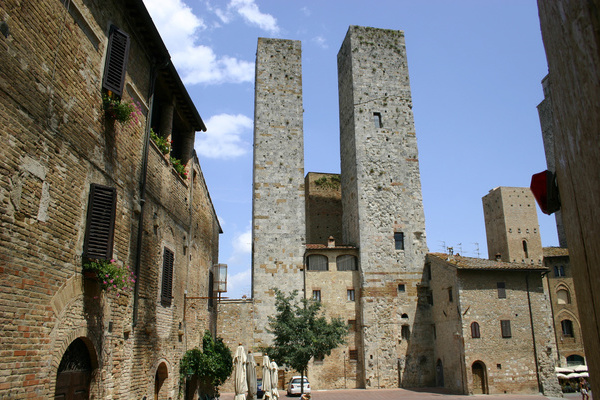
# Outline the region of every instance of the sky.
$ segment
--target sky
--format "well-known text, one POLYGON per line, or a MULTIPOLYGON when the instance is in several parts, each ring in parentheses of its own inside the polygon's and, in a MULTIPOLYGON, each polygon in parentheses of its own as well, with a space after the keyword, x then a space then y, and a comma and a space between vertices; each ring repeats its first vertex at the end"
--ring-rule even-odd
MULTIPOLYGON (((432 252, 444 252, 448 246, 465 256, 487 258, 485 227, 481 198, 494 188, 500 186, 529 187, 532 174, 546 169, 537 105, 543 100, 541 81, 548 71, 541 35, 536 0, 143 0, 171 55, 174 64, 207 127, 207 132, 197 132, 195 147, 212 200, 224 233, 220 237, 219 262, 228 264, 228 299, 251 294, 251 258, 252 158, 254 99, 254 64, 258 37, 300 40, 302 44, 305 162, 305 172, 340 172, 337 73, 337 54, 350 24, 405 31, 405 35, 419 155, 428 248, 432 252)), ((538 212, 542 245, 558 246, 554 217, 538 212)))

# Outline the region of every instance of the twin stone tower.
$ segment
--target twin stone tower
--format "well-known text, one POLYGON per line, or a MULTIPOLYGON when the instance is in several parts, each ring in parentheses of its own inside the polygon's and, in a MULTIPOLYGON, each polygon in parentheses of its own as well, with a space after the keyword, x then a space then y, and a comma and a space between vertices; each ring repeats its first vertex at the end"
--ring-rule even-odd
MULTIPOLYGON (((340 123, 341 175, 327 174, 320 182, 330 182, 312 191, 308 190, 310 179, 305 180, 304 162, 301 45, 299 41, 259 38, 256 63, 254 135, 252 290, 254 306, 254 345, 259 347, 270 342, 271 335, 266 331, 269 316, 275 313, 275 288, 288 292, 296 290, 303 296, 319 295, 328 316, 341 317, 356 325, 345 348, 339 349, 322 361, 328 371, 335 371, 336 359, 347 358, 355 362, 350 372, 356 387, 398 387, 399 383, 420 386, 418 369, 431 349, 426 327, 419 324, 418 299, 427 250, 417 147, 404 36, 400 31, 351 26, 338 54, 339 117, 340 123), (326 214, 313 212, 307 205, 309 198, 330 203, 326 214), (342 269, 336 261, 340 256, 346 261, 342 269), (410 348, 402 338, 411 333, 410 348)), ((339 387, 332 375, 322 386, 339 387)))

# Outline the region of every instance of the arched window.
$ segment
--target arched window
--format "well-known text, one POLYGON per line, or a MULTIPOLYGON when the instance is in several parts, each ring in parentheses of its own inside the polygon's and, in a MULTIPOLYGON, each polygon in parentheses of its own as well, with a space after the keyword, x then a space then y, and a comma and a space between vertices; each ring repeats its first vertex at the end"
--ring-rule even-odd
POLYGON ((471 334, 472 338, 480 338, 480 327, 478 323, 479 322, 472 322, 471 325, 471 334))
POLYGON ((409 318, 407 314, 405 313, 404 312, 401 316, 402 319, 407 319, 409 318))
POLYGON ((562 333, 563 337, 574 337, 573 330, 573 324, 571 320, 566 319, 561 321, 561 323, 562 333))
POLYGON ((341 255, 336 258, 337 271, 353 271, 357 270, 357 257, 352 255, 341 255))
POLYGON ((562 289, 557 290, 557 303, 560 304, 569 304, 571 303, 570 294, 568 290, 564 288, 560 288, 562 289))
POLYGON ((524 254, 525 256, 525 258, 529 258, 528 253, 528 249, 526 240, 523 240, 522 242, 524 254))
POLYGON ((307 258, 307 269, 311 271, 327 271, 328 269, 328 259, 326 256, 322 255, 309 255, 307 258))
POLYGON ((567 365, 568 366, 574 366, 581 365, 585 365, 585 358, 579 355, 571 355, 566 357, 567 365))

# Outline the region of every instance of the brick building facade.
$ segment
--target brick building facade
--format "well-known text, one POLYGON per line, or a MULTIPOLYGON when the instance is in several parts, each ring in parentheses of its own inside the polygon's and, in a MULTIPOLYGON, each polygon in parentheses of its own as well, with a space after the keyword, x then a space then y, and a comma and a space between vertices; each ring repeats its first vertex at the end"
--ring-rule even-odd
POLYGON ((7 1, 0 3, 0 19, 3 29, 0 39, 0 121, 3 143, 0 160, 0 255, 0 398, 51 398, 58 396, 88 396, 92 398, 173 398, 178 392, 178 361, 186 349, 199 345, 204 329, 216 330, 214 313, 208 304, 210 268, 218 262, 218 237, 220 228, 193 146, 196 131, 207 130, 172 64, 168 53, 141 0, 107 1, 86 0, 31 2, 7 1), (100 290, 101 281, 83 278, 82 266, 88 258, 113 259, 118 266, 129 266, 137 277, 133 290, 100 290), (114 120, 104 109, 103 95, 117 103, 135 103, 134 118, 125 124, 114 120), (172 146, 165 154, 150 138, 150 128, 172 146), (177 170, 170 156, 179 159, 183 169, 177 170), (204 298, 185 302, 185 296, 204 298))

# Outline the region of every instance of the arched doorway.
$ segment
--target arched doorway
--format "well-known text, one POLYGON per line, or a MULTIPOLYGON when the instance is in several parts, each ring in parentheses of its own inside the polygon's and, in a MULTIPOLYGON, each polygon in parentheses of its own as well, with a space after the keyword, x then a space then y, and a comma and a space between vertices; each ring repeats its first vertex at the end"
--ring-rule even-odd
POLYGON ((88 347, 82 338, 76 338, 68 347, 63 355, 57 371, 55 391, 55 399, 65 400, 78 399, 85 400, 89 399, 90 384, 93 369, 92 360, 88 347))
POLYGON ((444 387, 444 380, 443 365, 441 359, 438 359, 436 365, 436 386, 439 387, 444 387))
POLYGON ((168 370, 166 365, 163 361, 158 367, 156 371, 155 378, 155 397, 154 395, 155 400, 158 400, 161 387, 162 387, 165 380, 167 379, 168 375, 168 370))
POLYGON ((473 394, 488 394, 487 387, 486 370, 484 362, 477 361, 472 364, 473 386, 473 394))

